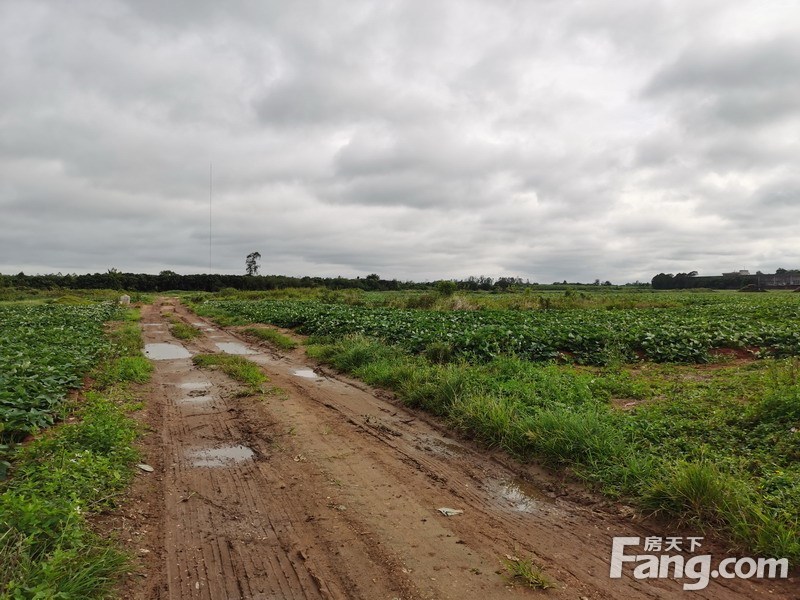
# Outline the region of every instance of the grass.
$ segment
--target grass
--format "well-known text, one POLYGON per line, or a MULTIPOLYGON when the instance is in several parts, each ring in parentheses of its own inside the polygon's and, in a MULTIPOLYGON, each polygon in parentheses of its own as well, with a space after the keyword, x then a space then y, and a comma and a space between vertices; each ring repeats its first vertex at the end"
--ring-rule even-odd
POLYGON ((131 381, 143 381, 150 372, 139 363, 140 354, 134 321, 126 315, 126 320, 115 325, 108 334, 113 343, 103 362, 94 371, 95 386, 71 406, 71 419, 14 450, 9 479, 0 484, 0 599, 37 598, 92 599, 109 597, 119 575, 130 567, 131 559, 113 540, 93 532, 90 521, 92 515, 110 509, 133 476, 132 465, 139 456, 133 445, 139 430, 137 423, 126 414, 136 407, 135 395, 129 389, 131 381))
POLYGON ((0 580, 0 598, 100 598, 105 596, 118 574, 128 566, 129 559, 110 542, 93 533, 86 516, 113 506, 113 499, 125 488, 131 477, 131 464, 137 459, 132 444, 137 432, 135 423, 125 415, 126 395, 114 392, 109 394, 89 393, 85 404, 76 414, 80 422, 57 427, 53 434, 35 440, 20 451, 13 464, 13 475, 0 496, 0 580))
POLYGON ((195 365, 202 368, 217 368, 221 370, 227 375, 246 386, 249 394, 258 394, 264 392, 263 384, 270 381, 258 366, 241 356, 224 354, 197 354, 192 359, 195 365))
POLYGON ((177 338, 183 340, 192 340, 202 335, 201 331, 195 327, 187 324, 182 321, 173 313, 165 313, 165 317, 170 323, 170 329, 172 334, 177 338))
POLYGON ((173 321, 171 328, 171 333, 177 338, 183 340, 190 340, 198 337, 202 335, 202 332, 197 328, 178 321, 173 321))
POLYGON ((248 327, 242 330, 245 334, 258 338, 260 340, 266 341, 283 350, 292 350, 298 347, 298 343, 286 336, 272 329, 260 327, 248 327))
POLYGON ((224 311, 209 306, 201 301, 196 301, 191 297, 185 297, 183 300, 192 311, 201 316, 209 318, 219 326, 224 327, 248 325, 250 323, 241 317, 229 315, 224 311))
POLYGON ((555 583, 550 577, 546 575, 542 566, 532 559, 523 559, 513 556, 508 556, 501 560, 508 574, 506 578, 510 584, 521 584, 530 588, 543 590, 556 587, 555 583))
POLYGON ((93 375, 99 387, 109 387, 114 384, 131 383, 144 383, 148 381, 152 372, 152 363, 140 352, 143 345, 138 321, 140 317, 139 310, 131 310, 124 311, 121 322, 116 323, 106 334, 111 343, 111 348, 107 359, 94 371, 93 375))

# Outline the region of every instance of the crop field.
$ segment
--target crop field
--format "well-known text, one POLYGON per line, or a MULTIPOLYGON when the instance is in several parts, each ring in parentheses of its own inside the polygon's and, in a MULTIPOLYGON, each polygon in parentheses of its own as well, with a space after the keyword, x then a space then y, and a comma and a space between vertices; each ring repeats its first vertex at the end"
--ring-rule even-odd
POLYGON ((95 362, 107 343, 103 335, 103 324, 114 316, 117 309, 111 302, 80 305, 38 304, 0 304, 0 441, 16 440, 51 424, 58 415, 68 391, 80 386, 82 377, 95 362))
POLYGON ((604 364, 617 360, 630 361, 640 358, 658 362, 709 362, 716 349, 738 349, 760 355, 793 356, 800 354, 800 298, 786 294, 767 298, 742 296, 693 294, 680 307, 608 310, 603 308, 563 310, 416 310, 292 301, 210 303, 212 308, 223 306, 229 314, 249 320, 296 328, 303 333, 334 336, 361 334, 399 345, 411 353, 421 353, 432 347, 446 345, 453 353, 474 361, 489 360, 500 355, 514 355, 535 362, 567 357, 583 364, 604 364))
POLYGON ((676 293, 649 296, 568 298, 496 300, 468 296, 435 300, 436 309, 390 308, 390 300, 341 297, 337 299, 211 300, 195 305, 200 312, 227 324, 268 323, 310 335, 308 354, 372 384, 393 390, 402 401, 439 415, 464 434, 519 457, 566 470, 611 497, 631 503, 647 514, 658 513, 719 536, 746 550, 800 561, 800 330, 800 295, 785 293, 756 294, 676 293), (502 302, 527 304, 534 309, 497 308, 502 302), (478 310, 451 310, 446 307, 467 306, 478 310))
POLYGON ((89 293, 83 298, 71 297, 44 303, 39 300, 0 304, 0 598, 105 598, 119 575, 129 568, 129 559, 112 540, 98 536, 86 518, 109 509, 130 480, 137 453, 132 444, 138 433, 137 423, 127 416, 135 407, 128 383, 147 381, 149 364, 141 355, 139 330, 135 311, 122 311, 112 302, 93 302, 89 293), (81 393, 71 397, 70 391, 81 388, 81 393))

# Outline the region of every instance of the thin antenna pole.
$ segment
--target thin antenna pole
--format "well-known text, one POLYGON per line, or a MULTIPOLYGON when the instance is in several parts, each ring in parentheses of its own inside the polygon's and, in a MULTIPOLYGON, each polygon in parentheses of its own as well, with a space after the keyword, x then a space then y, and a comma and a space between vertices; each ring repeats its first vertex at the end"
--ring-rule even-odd
POLYGON ((209 164, 209 276, 212 272, 212 208, 213 186, 213 164, 211 161, 209 164))

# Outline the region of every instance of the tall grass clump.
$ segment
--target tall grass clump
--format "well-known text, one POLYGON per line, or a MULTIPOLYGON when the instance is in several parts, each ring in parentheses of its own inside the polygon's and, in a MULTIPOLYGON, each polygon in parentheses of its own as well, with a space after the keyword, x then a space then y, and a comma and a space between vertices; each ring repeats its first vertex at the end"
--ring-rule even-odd
POLYGON ((696 462, 680 461, 666 471, 663 478, 652 481, 650 486, 644 492, 641 499, 642 506, 653 513, 664 514, 691 522, 701 527, 712 527, 717 531, 727 532, 732 539, 763 555, 788 559, 793 562, 800 560, 800 524, 797 517, 786 519, 767 514, 746 481, 725 472, 717 465, 706 461, 696 462))
POLYGON ((451 416, 453 409, 458 403, 472 394, 476 385, 475 379, 471 377, 469 372, 463 364, 433 365, 423 365, 422 367, 411 372, 409 377, 401 381, 398 387, 398 391, 402 399, 409 405, 421 407, 439 416, 451 416))
POLYGON ((361 367, 383 359, 390 359, 398 356, 393 350, 385 345, 364 336, 353 335, 345 337, 339 341, 331 344, 310 346, 308 350, 309 356, 328 362, 338 369, 345 372, 353 372, 361 367))
POLYGON ((518 455, 523 449, 526 443, 518 424, 527 412, 524 406, 518 401, 514 399, 489 393, 474 393, 466 396, 454 405, 450 416, 455 426, 461 430, 469 433, 491 446, 498 447, 518 455))

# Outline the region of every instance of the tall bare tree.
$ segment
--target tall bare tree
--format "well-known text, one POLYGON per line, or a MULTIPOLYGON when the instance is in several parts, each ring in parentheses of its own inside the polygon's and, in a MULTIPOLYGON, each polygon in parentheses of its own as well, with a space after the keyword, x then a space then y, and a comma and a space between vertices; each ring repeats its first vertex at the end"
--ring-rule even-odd
POLYGON ((246 275, 253 276, 258 274, 259 266, 258 261, 261 257, 260 253, 256 251, 251 253, 247 255, 246 260, 246 275))

